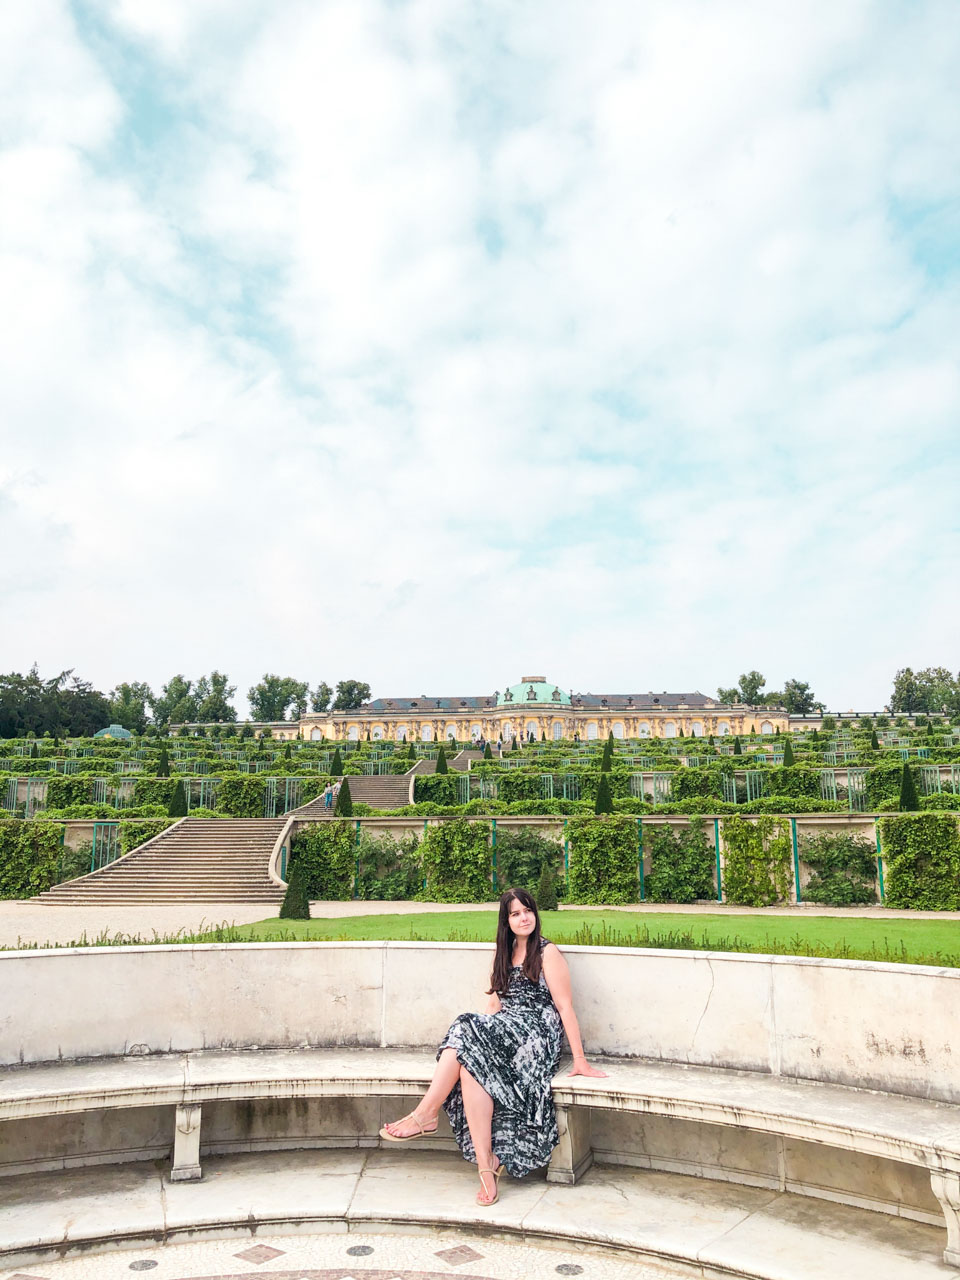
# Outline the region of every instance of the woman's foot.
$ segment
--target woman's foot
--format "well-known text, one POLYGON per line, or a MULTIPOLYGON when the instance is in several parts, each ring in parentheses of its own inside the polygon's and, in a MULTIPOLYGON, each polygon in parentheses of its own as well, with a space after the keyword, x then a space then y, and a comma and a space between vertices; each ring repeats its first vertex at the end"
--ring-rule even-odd
POLYGON ((496 1203, 499 1193, 499 1179, 503 1171, 503 1165, 498 1161, 497 1165, 492 1168, 483 1168, 478 1170, 482 1189, 477 1193, 476 1201, 482 1207, 489 1207, 496 1203))
POLYGON ((405 1140, 418 1137, 434 1135, 437 1131, 437 1119, 436 1115, 429 1117, 421 1115, 414 1111, 399 1120, 386 1124, 381 1132, 386 1136, 395 1140, 405 1140))

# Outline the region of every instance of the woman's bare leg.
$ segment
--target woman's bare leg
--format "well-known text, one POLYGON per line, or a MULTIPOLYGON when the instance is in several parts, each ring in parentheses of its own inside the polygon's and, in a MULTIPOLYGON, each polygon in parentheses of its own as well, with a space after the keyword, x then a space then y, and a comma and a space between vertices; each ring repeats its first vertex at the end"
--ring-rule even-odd
MULTIPOLYGON (((466 1117, 479 1168, 488 1170, 497 1168, 499 1163, 492 1150, 492 1135, 493 1099, 465 1068, 461 1068, 460 1080, 466 1117)), ((497 1197, 496 1181, 491 1173, 481 1175, 482 1190, 477 1197, 479 1203, 488 1204, 497 1197)))
MULTIPOLYGON (((422 1127, 431 1127, 435 1121, 441 1106, 453 1088, 461 1074, 461 1066, 454 1049, 448 1048, 443 1050, 437 1062, 429 1088, 410 1113, 416 1115, 422 1127)), ((390 1123, 384 1126, 390 1133, 397 1137, 405 1137, 419 1132, 418 1127, 412 1120, 403 1120, 390 1123)))

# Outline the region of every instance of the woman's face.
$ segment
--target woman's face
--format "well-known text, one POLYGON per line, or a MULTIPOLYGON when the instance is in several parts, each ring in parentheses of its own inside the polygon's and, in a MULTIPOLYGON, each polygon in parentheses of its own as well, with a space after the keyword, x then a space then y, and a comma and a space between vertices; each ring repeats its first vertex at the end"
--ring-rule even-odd
POLYGON ((536 926, 536 917, 533 910, 523 905, 518 899, 514 898, 510 902, 508 910, 508 922, 511 930, 517 938, 526 938, 533 932, 536 926))

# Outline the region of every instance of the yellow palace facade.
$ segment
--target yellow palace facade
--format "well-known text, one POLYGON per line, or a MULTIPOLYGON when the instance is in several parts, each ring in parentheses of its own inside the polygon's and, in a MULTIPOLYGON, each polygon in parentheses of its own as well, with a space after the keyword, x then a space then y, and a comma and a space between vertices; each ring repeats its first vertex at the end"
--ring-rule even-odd
POLYGON ((592 694, 571 692, 541 676, 529 676, 503 690, 486 695, 442 696, 426 695, 374 699, 355 710, 309 713, 299 720, 270 726, 274 736, 318 740, 370 740, 430 742, 452 740, 463 743, 482 738, 495 743, 500 739, 571 740, 577 735, 583 741, 605 739, 611 732, 616 739, 724 736, 754 732, 768 734, 789 729, 789 715, 783 708, 754 708, 738 704, 725 705, 698 692, 682 693, 592 694))

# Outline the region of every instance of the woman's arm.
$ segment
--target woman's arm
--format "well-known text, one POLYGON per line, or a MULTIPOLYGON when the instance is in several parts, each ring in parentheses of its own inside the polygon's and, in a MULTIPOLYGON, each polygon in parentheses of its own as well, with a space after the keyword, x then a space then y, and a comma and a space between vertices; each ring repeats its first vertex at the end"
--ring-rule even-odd
POLYGON ((487 1005, 484 1011, 488 1015, 500 1012, 502 1006, 500 999, 495 991, 488 996, 487 1005))
POLYGON ((573 1067, 568 1074, 598 1077, 605 1077, 606 1073, 588 1063, 584 1054, 578 1023, 573 1006, 569 970, 565 959, 555 944, 550 944, 543 951, 543 973, 552 998, 560 1016, 573 1056, 573 1067))

